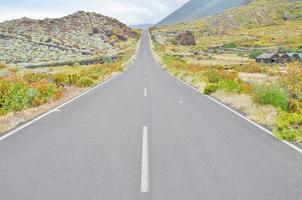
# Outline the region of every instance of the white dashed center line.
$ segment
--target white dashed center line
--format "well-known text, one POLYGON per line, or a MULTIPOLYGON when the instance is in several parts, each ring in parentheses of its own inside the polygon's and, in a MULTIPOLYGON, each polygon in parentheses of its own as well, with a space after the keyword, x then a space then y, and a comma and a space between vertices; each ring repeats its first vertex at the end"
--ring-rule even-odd
POLYGON ((141 193, 144 193, 149 192, 149 163, 148 146, 148 129, 145 125, 143 128, 143 132, 142 149, 142 157, 141 174, 141 193))

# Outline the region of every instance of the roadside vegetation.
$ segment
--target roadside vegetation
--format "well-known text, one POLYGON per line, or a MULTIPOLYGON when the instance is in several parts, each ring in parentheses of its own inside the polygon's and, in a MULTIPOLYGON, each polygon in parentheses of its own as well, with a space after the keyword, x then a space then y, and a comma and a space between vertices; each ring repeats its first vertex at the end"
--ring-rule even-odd
POLYGON ((235 108, 245 112, 251 119, 271 128, 278 139, 290 141, 302 142, 302 62, 297 62, 286 64, 286 71, 281 72, 276 65, 268 67, 265 65, 252 62, 242 65, 231 65, 225 66, 221 65, 213 66, 209 66, 194 64, 186 61, 185 59, 170 55, 163 51, 164 48, 155 45, 155 50, 160 57, 161 62, 165 69, 177 77, 187 82, 206 94, 217 98, 226 103, 230 104, 235 108), (264 80, 258 80, 257 75, 266 75, 264 80), (247 79, 242 78, 242 74, 249 75, 253 78, 247 79))
POLYGON ((214 16, 191 22, 152 28, 150 32, 155 53, 162 64, 167 71, 190 84, 206 94, 211 96, 245 113, 247 117, 271 129, 278 139, 302 143, 302 59, 291 59, 277 63, 268 61, 269 64, 256 63, 256 58, 263 53, 274 53, 281 56, 287 53, 302 53, 302 2, 285 1, 255 0, 249 4, 226 11, 214 16))
POLYGON ((0 71, 1 75, 0 82, 0 115, 4 115, 11 112, 21 111, 27 108, 39 106, 53 100, 61 98, 67 88, 74 87, 90 87, 104 80, 114 73, 122 71, 121 63, 117 63, 115 64, 100 64, 75 67, 70 66, 43 68, 42 70, 38 68, 36 69, 25 69, 23 70, 15 68, 4 68, 0 71))
POLYGON ((33 69, 12 67, 0 63, 0 134, 5 132, 14 127, 42 113, 82 92, 87 88, 92 87, 100 83, 114 75, 123 71, 125 67, 125 63, 130 60, 132 54, 125 54, 120 60, 114 63, 85 65, 80 65, 78 62, 71 66, 49 67, 38 67, 33 69))

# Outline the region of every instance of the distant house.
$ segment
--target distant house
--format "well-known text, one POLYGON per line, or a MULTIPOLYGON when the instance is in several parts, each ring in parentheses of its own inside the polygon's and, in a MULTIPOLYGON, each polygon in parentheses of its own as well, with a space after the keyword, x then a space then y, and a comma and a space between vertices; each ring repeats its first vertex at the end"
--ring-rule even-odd
POLYGON ((287 54, 290 58, 290 60, 295 61, 299 60, 302 61, 302 53, 287 53, 287 54))
POLYGON ((279 54, 279 58, 280 56, 279 61, 280 63, 284 63, 290 61, 291 59, 290 54, 289 56, 286 52, 285 54, 279 54))
POLYGON ((280 62, 280 55, 276 53, 264 53, 262 54, 256 58, 256 62, 260 63, 264 63, 268 64, 272 63, 276 63, 280 62))

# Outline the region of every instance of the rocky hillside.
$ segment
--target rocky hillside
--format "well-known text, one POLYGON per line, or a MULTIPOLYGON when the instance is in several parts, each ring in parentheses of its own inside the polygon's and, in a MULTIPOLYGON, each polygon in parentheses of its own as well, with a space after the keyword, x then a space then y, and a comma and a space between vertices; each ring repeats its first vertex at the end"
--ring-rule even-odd
POLYGON ((207 20, 210 29, 215 30, 223 30, 237 28, 252 28, 264 26, 275 25, 280 23, 284 21, 289 21, 297 19, 302 19, 302 0, 253 0, 250 4, 234 9, 229 10, 212 17, 207 20))
POLYGON ((36 20, 25 18, 8 21, 0 24, 0 62, 17 64, 20 65, 27 63, 61 62, 72 60, 76 60, 89 59, 101 56, 110 56, 119 54, 130 40, 137 39, 138 35, 125 25, 115 19, 98 14, 81 11, 62 18, 52 19, 36 20))
POLYGON ((204 17, 211 16, 221 12, 225 10, 249 3, 252 0, 198 0, 191 0, 180 8, 168 16, 157 24, 159 26, 164 25, 175 24, 177 23, 190 21, 200 19, 204 17))
POLYGON ((230 50, 251 51, 255 50, 268 51, 275 51, 275 49, 283 48, 287 51, 302 51, 302 0, 253 0, 250 4, 231 9, 216 15, 192 22, 163 26, 151 29, 152 36, 157 43, 165 46, 178 54, 189 50, 194 51, 223 50, 221 51, 230 50), (181 34, 187 31, 191 31, 197 44, 192 47, 181 47, 178 39, 181 34))

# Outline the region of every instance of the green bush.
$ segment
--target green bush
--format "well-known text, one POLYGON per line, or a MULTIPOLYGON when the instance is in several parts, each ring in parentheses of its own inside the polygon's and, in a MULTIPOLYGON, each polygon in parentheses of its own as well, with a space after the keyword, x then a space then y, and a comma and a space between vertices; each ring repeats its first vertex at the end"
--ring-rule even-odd
POLYGON ((241 87, 239 83, 235 80, 221 80, 223 81, 219 81, 218 84, 218 88, 223 90, 227 92, 241 92, 241 87))
POLYGON ((222 46, 225 48, 235 48, 238 46, 234 43, 229 43, 222 46))
POLYGON ((256 59, 260 54, 261 56, 262 52, 258 50, 255 50, 250 53, 248 54, 250 55, 248 55, 250 59, 256 59))
POLYGON ((280 112, 277 121, 277 126, 275 129, 275 133, 278 139, 290 141, 294 141, 296 140, 301 141, 302 137, 302 115, 294 113, 292 113, 280 112))
POLYGON ((183 59, 175 57, 171 55, 164 55, 162 60, 164 65, 166 65, 170 67, 176 68, 185 67, 187 65, 186 61, 183 60, 183 59))
POLYGON ((80 78, 80 79, 78 83, 78 86, 81 87, 90 87, 94 85, 95 83, 93 79, 88 77, 84 77, 80 78))
POLYGON ((96 65, 93 65, 86 67, 82 69, 80 74, 81 74, 82 77, 88 77, 92 79, 96 80, 100 78, 103 78, 104 75, 108 73, 109 73, 109 68, 105 68, 104 66, 96 65))
POLYGON ((218 83, 221 79, 222 81, 222 79, 220 75, 216 73, 209 73, 205 76, 207 77, 209 82, 212 83, 218 83))
POLYGON ((289 96, 283 89, 278 86, 269 84, 256 84, 254 85, 253 86, 253 90, 252 90, 254 98, 255 101, 263 105, 271 105, 277 108, 280 108, 285 111, 288 111, 289 107, 289 96))
POLYGON ((0 80, 0 115, 5 114, 7 112, 6 105, 7 98, 9 98, 11 91, 11 85, 8 81, 4 80, 0 80))
POLYGON ((13 83, 11 84, 7 82, 2 85, 5 91, 4 92, 1 96, 1 104, 2 102, 1 109, 5 112, 20 111, 28 107, 30 102, 30 98, 28 94, 28 89, 29 89, 27 85, 23 83, 13 83))
POLYGON ((208 84, 204 89, 204 94, 209 95, 216 92, 219 88, 217 84, 208 84))

